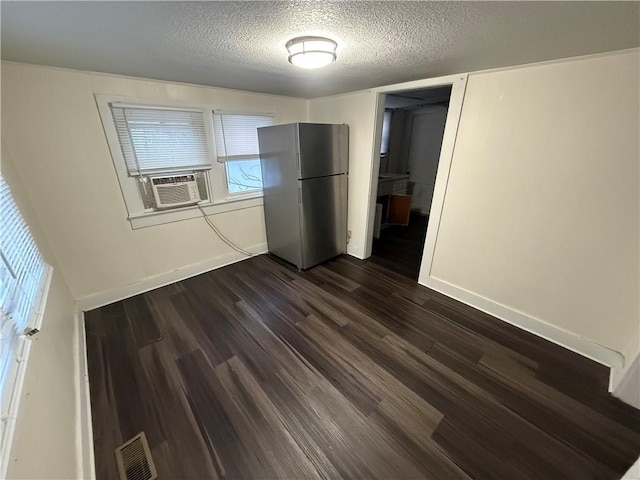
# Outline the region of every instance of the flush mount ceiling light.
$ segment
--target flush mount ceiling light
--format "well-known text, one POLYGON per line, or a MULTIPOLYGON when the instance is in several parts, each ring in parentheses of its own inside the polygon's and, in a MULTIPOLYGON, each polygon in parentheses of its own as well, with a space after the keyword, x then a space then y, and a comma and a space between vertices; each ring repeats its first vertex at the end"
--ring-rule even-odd
POLYGON ((286 47, 289 53, 288 61, 292 64, 299 67, 307 69, 313 69, 322 67, 336 60, 336 53, 337 43, 330 39, 322 37, 310 36, 293 38, 286 43, 286 47))

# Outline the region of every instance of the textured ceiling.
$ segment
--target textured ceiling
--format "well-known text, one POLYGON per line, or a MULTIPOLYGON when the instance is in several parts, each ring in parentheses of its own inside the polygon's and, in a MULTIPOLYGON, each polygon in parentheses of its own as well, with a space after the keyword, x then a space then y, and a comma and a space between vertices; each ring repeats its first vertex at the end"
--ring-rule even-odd
POLYGON ((637 47, 640 43, 640 2, 334 2, 326 1, 192 2, 19 2, 1 1, 2 59, 70 68, 311 98, 412 80, 510 65, 637 47), (325 35, 339 42, 337 62, 319 70, 302 70, 288 64, 285 43, 292 37, 311 34, 325 35))

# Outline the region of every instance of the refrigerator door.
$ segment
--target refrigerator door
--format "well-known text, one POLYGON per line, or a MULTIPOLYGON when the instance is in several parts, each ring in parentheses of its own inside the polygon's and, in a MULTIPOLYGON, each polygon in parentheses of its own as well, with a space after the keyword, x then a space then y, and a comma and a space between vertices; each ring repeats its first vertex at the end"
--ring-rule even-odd
POLYGON ((259 128, 258 133, 263 183, 263 196, 266 232, 269 252, 301 268, 302 260, 300 241, 299 188, 296 169, 298 153, 297 144, 297 128, 295 124, 259 128))
POLYGON ((346 252, 347 216, 347 175, 335 175, 331 176, 303 180, 299 181, 300 195, 300 218, 302 253, 302 263, 299 268, 306 269, 324 261, 346 252))
POLYGON ((348 125, 298 123, 299 155, 298 178, 305 179, 347 173, 348 169, 348 125))

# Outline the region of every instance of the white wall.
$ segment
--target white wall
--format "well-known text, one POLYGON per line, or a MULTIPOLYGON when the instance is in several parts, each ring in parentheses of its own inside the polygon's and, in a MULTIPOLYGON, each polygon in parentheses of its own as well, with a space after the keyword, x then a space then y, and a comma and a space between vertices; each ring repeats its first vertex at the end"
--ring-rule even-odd
POLYGON ((351 233, 348 248, 348 253, 359 258, 368 257, 365 233, 372 225, 374 209, 369 212, 369 206, 372 196, 372 179, 376 189, 379 164, 380 138, 375 139, 376 129, 376 114, 380 110, 380 119, 384 108, 384 102, 378 105, 377 94, 370 92, 360 92, 352 94, 309 100, 309 121, 320 123, 345 123, 349 125, 349 174, 348 229, 351 233))
POLYGON ((407 158, 409 145, 406 141, 406 137, 405 133, 411 126, 409 110, 397 109, 392 111, 389 136, 389 149, 386 167, 384 171, 381 164, 380 172, 387 173, 399 173, 406 174, 407 170, 407 158))
MULTIPOLYGON (((13 158, 51 245, 52 250, 75 299, 96 296, 103 301, 151 287, 186 266, 188 272, 195 273, 199 267, 208 269, 242 257, 216 237, 202 218, 188 220, 135 230, 131 228, 94 98, 95 93, 161 100, 181 100, 206 103, 225 110, 274 112, 278 123, 307 120, 307 104, 305 100, 220 89, 176 84, 3 62, 2 67, 2 93, 3 141, 13 158)), ((266 240, 262 206, 211 216, 225 235, 241 247, 265 250, 266 240)))
POLYGON ((447 116, 447 108, 442 106, 430 106, 409 112, 411 120, 408 124, 405 140, 409 145, 406 164, 410 173, 410 182, 412 199, 411 204, 412 210, 416 210, 423 214, 429 214, 433 195, 445 124, 447 116))
POLYGON ((468 76, 469 78, 434 253, 430 276, 468 294, 570 334, 577 338, 629 355, 629 338, 637 330, 640 317, 639 243, 640 86, 638 52, 633 52, 468 76))
MULTIPOLYGON (((34 337, 21 396, 9 463, 7 478, 15 479, 56 478, 78 478, 76 443, 76 405, 74 339, 74 302, 66 283, 53 257, 40 221, 11 159, 3 148, 1 170, 45 260, 54 267, 53 275, 45 309, 41 331, 34 337)), ((9 120, 4 117, 3 128, 9 120)))

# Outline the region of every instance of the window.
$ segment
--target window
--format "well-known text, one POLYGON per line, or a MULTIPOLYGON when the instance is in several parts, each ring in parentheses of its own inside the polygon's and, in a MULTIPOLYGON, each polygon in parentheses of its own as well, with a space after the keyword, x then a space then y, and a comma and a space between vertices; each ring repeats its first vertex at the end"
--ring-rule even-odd
POLYGON ((169 100, 162 100, 163 105, 150 104, 148 100, 102 95, 96 95, 96 101, 132 228, 139 228, 201 216, 203 212, 208 215, 262 204, 262 183, 257 132, 258 127, 275 124, 273 116, 268 114, 219 113, 210 105, 192 103, 184 104, 169 100), (190 179, 177 189, 154 177, 190 179))
POLYGON ((388 154, 390 135, 390 127, 391 123, 392 111, 390 110, 385 110, 383 118, 382 130, 381 141, 381 155, 386 155, 388 154))
POLYGON ((131 107, 114 103, 111 106, 114 122, 124 157, 128 174, 132 176, 182 170, 198 170, 211 168, 207 144, 203 112, 196 110, 143 107, 131 107))
POLYGON ((227 189, 230 194, 262 190, 262 180, 257 129, 261 127, 273 125, 274 121, 273 116, 261 115, 214 113, 214 126, 217 160, 225 164, 227 189))
POLYGON ((20 213, 4 178, 0 175, 0 395, 0 401, 2 420, 2 459, 6 459, 11 438, 12 427, 9 423, 15 421, 18 392, 30 346, 24 331, 40 328, 42 307, 50 273, 50 268, 43 260, 27 226, 20 213))
POLYGON ((149 106, 131 106, 113 101, 110 105, 114 124, 128 176, 135 177, 139 195, 145 210, 151 211, 161 207, 157 201, 158 190, 154 188, 153 176, 177 172, 186 172, 191 173, 196 185, 197 194, 189 194, 188 184, 178 185, 173 189, 162 187, 168 196, 174 198, 176 207, 208 200, 210 196, 208 185, 204 172, 212 168, 207 140, 203 110, 176 108, 165 108, 149 106))

